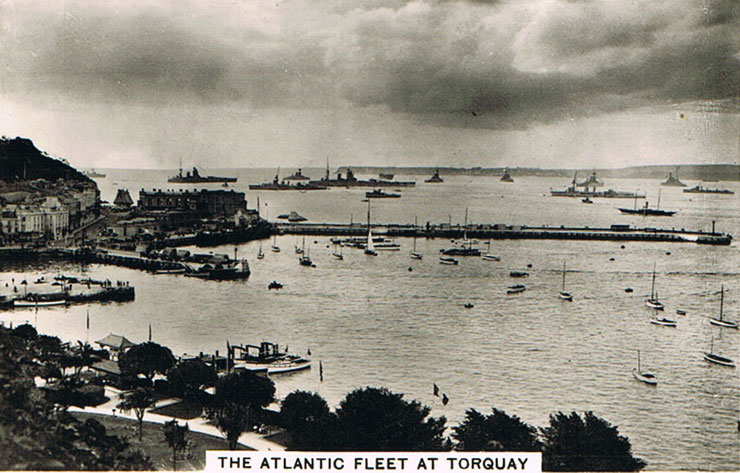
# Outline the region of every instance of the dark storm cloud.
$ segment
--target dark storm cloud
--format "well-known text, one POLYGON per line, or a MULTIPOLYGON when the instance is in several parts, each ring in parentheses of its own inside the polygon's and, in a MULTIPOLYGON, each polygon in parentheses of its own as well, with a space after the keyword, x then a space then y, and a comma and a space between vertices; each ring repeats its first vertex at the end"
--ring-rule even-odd
POLYGON ((266 2, 257 8, 252 3, 186 3, 183 8, 102 6, 68 7, 52 12, 42 6, 35 12, 10 12, 2 41, 10 46, 2 84, 4 94, 31 95, 43 92, 92 102, 241 104, 252 107, 337 107, 378 105, 426 121, 453 126, 508 128, 670 102, 735 98, 740 88, 738 1, 642 3, 603 1, 510 2, 462 0, 441 1, 329 2, 317 5, 296 0, 278 4, 266 2))

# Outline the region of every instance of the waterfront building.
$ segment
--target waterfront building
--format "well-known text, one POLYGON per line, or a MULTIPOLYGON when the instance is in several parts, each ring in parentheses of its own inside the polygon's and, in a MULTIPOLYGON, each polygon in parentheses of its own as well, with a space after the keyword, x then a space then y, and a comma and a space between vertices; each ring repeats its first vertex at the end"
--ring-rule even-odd
POLYGON ((231 190, 208 190, 204 189, 198 190, 160 190, 146 191, 142 189, 139 195, 138 208, 143 211, 165 211, 184 212, 202 218, 232 217, 239 211, 246 211, 247 202, 244 193, 231 190))

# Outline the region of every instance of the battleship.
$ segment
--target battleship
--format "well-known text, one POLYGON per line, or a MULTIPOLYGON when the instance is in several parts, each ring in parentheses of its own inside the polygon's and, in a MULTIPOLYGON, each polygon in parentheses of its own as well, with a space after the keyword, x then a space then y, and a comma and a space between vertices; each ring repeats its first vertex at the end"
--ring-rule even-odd
POLYGON ((299 182, 294 184, 279 179, 279 169, 272 181, 260 184, 249 184, 249 190, 272 190, 283 191, 296 190, 300 191, 313 190, 324 190, 328 188, 323 185, 314 184, 315 181, 310 181, 307 183, 299 182))
POLYGON ((368 180, 360 180, 355 177, 351 169, 347 169, 346 178, 339 172, 336 179, 331 179, 328 168, 324 177, 318 180, 309 181, 309 185, 328 187, 409 187, 415 187, 415 181, 395 181, 371 178, 368 180))
POLYGON ((302 168, 298 168, 296 172, 296 173, 293 174, 285 178, 283 179, 287 181, 296 180, 309 180, 311 179, 307 176, 302 174, 302 168))
POLYGON ((686 184, 682 182, 678 179, 678 168, 676 168, 676 172, 675 177, 672 172, 669 172, 669 175, 667 179, 661 183, 661 186, 684 187, 686 187, 686 184))
POLYGON ((189 171, 184 174, 182 168, 179 169, 178 175, 168 178, 168 182, 185 184, 198 183, 221 183, 236 182, 238 178, 234 177, 201 176, 196 167, 192 167, 192 172, 189 171))
POLYGON ((500 181, 505 182, 510 182, 508 183, 514 182, 514 181, 509 172, 508 168, 506 168, 501 178, 500 177, 500 181))
POLYGON ((621 191, 610 189, 602 191, 598 191, 594 188, 585 187, 582 191, 576 188, 581 184, 577 184, 577 175, 574 175, 571 186, 564 190, 555 190, 551 188, 550 191, 552 196, 588 198, 631 198, 635 199, 640 198, 645 198, 644 194, 641 195, 636 192, 621 191))

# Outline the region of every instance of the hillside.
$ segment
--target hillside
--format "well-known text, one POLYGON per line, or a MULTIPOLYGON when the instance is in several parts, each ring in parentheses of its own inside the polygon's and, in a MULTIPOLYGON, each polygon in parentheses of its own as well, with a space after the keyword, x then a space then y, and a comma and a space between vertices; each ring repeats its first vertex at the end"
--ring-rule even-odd
POLYGON ((0 141, 0 181, 11 183, 19 181, 35 180, 41 178, 51 182, 61 179, 95 184, 92 180, 61 160, 50 157, 45 153, 37 149, 31 140, 18 137, 14 138, 2 137, 0 141))

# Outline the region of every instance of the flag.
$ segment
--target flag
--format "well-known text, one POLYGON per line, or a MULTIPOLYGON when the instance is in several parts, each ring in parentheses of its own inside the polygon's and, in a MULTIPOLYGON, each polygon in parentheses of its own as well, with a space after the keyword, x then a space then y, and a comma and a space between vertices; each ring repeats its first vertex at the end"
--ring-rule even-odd
POLYGON ((321 361, 320 360, 319 370, 320 378, 320 382, 323 382, 323 366, 321 361))
POLYGON ((433 394, 438 397, 439 397, 439 387, 438 387, 435 382, 433 385, 433 394))
POLYGON ((149 332, 148 341, 151 342, 152 340, 152 328, 150 323, 149 326, 149 332))
POLYGON ((449 403, 449 398, 443 392, 442 397, 442 401, 443 405, 447 405, 448 401, 449 403))

